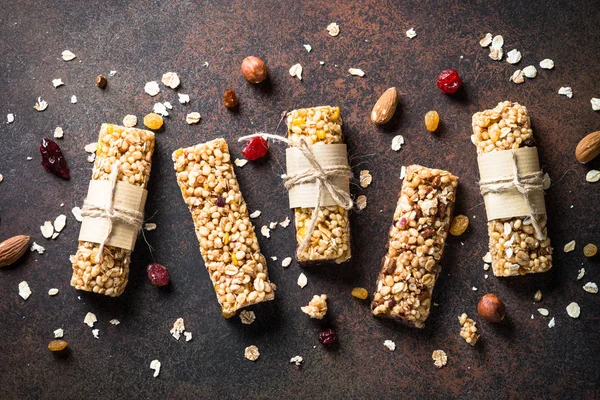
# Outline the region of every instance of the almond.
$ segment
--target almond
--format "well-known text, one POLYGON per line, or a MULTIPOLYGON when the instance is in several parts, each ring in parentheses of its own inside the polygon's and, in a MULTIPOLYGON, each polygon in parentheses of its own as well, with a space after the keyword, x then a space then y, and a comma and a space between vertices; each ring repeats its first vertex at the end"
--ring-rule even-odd
POLYGON ((578 161, 582 163, 586 163, 590 161, 597 156, 600 152, 600 131, 596 131, 589 134, 582 139, 579 143, 576 148, 575 154, 578 161))
POLYGON ((371 113, 371 121, 374 123, 379 125, 384 124, 391 120, 395 112, 397 106, 398 100, 398 93, 396 88, 394 87, 388 89, 383 93, 374 106, 371 113))
POLYGON ((15 262, 24 254, 28 247, 30 237, 25 235, 20 235, 9 238, 0 244, 0 267, 8 266, 15 262))

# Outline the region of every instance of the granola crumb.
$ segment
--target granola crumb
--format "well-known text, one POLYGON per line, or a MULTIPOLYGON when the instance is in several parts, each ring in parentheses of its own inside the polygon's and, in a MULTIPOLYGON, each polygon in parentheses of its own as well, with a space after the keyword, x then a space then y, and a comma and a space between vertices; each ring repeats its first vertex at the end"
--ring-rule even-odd
POLYGON ((301 310, 311 318, 318 319, 322 319, 326 314, 328 309, 327 304, 327 296, 328 295, 324 294, 319 295, 314 295, 307 306, 301 307, 301 310))
POLYGON ((434 360, 434 364, 437 368, 441 368, 445 366, 447 363, 448 358, 446 353, 442 350, 435 350, 432 355, 432 359, 434 360))
POLYGON ((554 328, 555 326, 555 318, 553 317, 548 324, 549 329, 550 328, 554 328))
MULTIPOLYGON (((249 161, 245 159, 241 159, 237 158, 234 160, 234 164, 239 167, 241 168, 247 164, 248 162, 249 161)), ((251 217, 252 219, 252 216, 251 217)))
POLYGON ((406 36, 410 39, 411 39, 417 36, 417 34, 413 27, 411 28, 406 31, 406 36))
POLYGON ((357 210, 359 210, 360 211, 365 209, 367 205, 367 198, 365 195, 361 195, 357 197, 355 203, 357 210))
POLYGON ((568 98, 572 98, 573 94, 572 88, 570 87, 562 87, 558 90, 558 94, 566 96, 568 98))
POLYGON ((391 340, 385 340, 383 344, 383 345, 391 351, 395 351, 396 347, 396 343, 391 340))
POLYGON ((187 331, 185 332, 184 333, 185 341, 188 342, 192 340, 192 333, 188 331, 187 331))
POLYGON ((184 320, 183 318, 179 318, 174 322, 173 326, 170 331, 171 335, 177 340, 179 340, 181 336, 181 335, 185 330, 184 320))
POLYGON ((404 143, 405 143, 405 141, 402 135, 396 135, 392 140, 392 142, 391 147, 393 151, 399 151, 404 143))
POLYGON ((288 227, 290 223, 290 220, 287 216, 283 221, 279 222, 279 225, 283 228, 284 228, 288 227))
POLYGON ((263 224, 260 231, 262 235, 266 238, 270 238, 270 230, 268 226, 264 225, 263 224))
POLYGON ((120 324, 120 321, 117 319, 111 319, 109 322, 110 324, 115 325, 115 326, 120 324))
POLYGON ((99 329, 93 329, 92 332, 94 338, 99 339, 99 329))
POLYGON ((460 336, 469 344, 473 346, 478 342, 479 336, 477 333, 476 323, 465 313, 458 317, 459 323, 461 326, 460 336))
POLYGON ((250 218, 254 219, 259 217, 262 213, 260 210, 256 210, 250 214, 249 215, 250 218))
POLYGON ((361 170, 360 173, 360 179, 359 177, 360 182, 360 186, 363 188, 367 188, 372 182, 372 175, 371 175, 369 170, 361 170))
POLYGON ((93 327, 95 322, 97 322, 97 318, 95 314, 91 312, 88 312, 85 317, 84 319, 84 323, 90 327, 93 327))
POLYGON ((253 323, 255 320, 255 315, 254 311, 244 310, 242 310, 239 315, 242 324, 248 325, 253 323))
POLYGON ((297 366, 301 366, 303 362, 303 358, 300 356, 296 356, 290 359, 290 363, 293 363, 297 366))
POLYGON ((244 353, 245 358, 251 361, 255 361, 259 358, 260 354, 259 350, 258 350, 257 346, 253 345, 246 347, 244 353))
POLYGON ((64 330, 61 328, 60 328, 53 331, 55 339, 56 338, 62 338, 64 335, 64 330))
POLYGON ((153 377, 158 377, 161 368, 161 364, 159 360, 155 359, 156 360, 151 361, 150 365, 150 369, 154 370, 153 377))

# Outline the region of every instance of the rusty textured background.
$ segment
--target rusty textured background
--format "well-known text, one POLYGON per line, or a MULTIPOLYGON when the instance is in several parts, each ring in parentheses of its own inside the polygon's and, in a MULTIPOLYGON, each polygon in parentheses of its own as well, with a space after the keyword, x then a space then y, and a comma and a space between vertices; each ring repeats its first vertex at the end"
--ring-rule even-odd
MULTIPOLYGON (((591 111, 590 98, 600 96, 600 10, 592 0, 546 1, 543 5, 525 1, 445 2, 397 1, 177 1, 0 1, 0 174, 0 239, 27 233, 48 249, 45 255, 29 254, 16 266, 0 270, 0 399, 165 398, 494 398, 560 399, 600 397, 598 351, 600 347, 598 296, 582 291, 586 281, 600 282, 599 261, 583 258, 583 244, 600 240, 599 185, 584 182, 587 170, 600 167, 600 159, 584 166, 575 162, 574 147, 585 134, 600 129, 600 113, 591 111), (352 213, 353 259, 349 264, 282 268, 278 262, 270 263, 270 276, 278 286, 276 301, 255 308, 258 320, 250 326, 222 318, 198 250, 191 219, 180 195, 169 156, 173 149, 222 136, 228 139, 235 157, 242 147, 233 139, 258 130, 274 131, 282 110, 322 104, 341 105, 345 123, 344 129, 355 170, 370 169, 374 178, 371 188, 353 187, 353 195, 367 194, 369 205, 361 214, 352 213), (170 290, 157 290, 146 279, 145 266, 153 259, 141 239, 133 258, 131 277, 126 293, 117 300, 74 291, 69 285, 71 270, 67 257, 75 251, 79 227, 69 210, 82 202, 91 173, 83 145, 95 141, 101 122, 119 123, 128 112, 141 118, 155 102, 170 100, 175 107, 158 137, 146 214, 159 228, 145 234, 157 261, 168 266, 173 281, 170 290), (487 235, 477 182, 475 150, 469 139, 471 115, 508 98, 529 107, 544 169, 554 181, 547 193, 550 233, 555 249, 554 268, 547 274, 510 279, 484 278, 481 257, 486 253, 487 235), (439 303, 422 331, 371 318, 368 304, 349 296, 354 285, 373 291, 400 183, 399 167, 414 162, 449 170, 461 178, 457 209, 471 218, 471 226, 463 237, 450 239, 434 300, 439 303), (519 86, 507 81, 516 66, 490 60, 477 41, 487 32, 505 36, 505 52, 515 47, 523 53, 520 69, 548 57, 557 62, 554 71, 538 70, 538 77, 519 86), (37 145, 59 125, 65 129, 64 139, 59 141, 71 167, 72 179, 65 183, 42 169, 37 145), (398 113, 389 125, 380 129, 369 123, 369 111, 377 98, 389 86, 397 86, 402 96, 398 113), (507 303, 508 321, 494 327, 476 316, 476 302, 485 291, 497 293, 507 303), (177 71, 183 80, 179 92, 190 94, 191 104, 179 105, 175 92, 166 88, 154 99, 144 93, 143 85, 169 71, 177 71), (247 84, 239 73, 240 60, 251 54, 262 57, 271 69, 270 82, 257 87, 247 84), (436 74, 449 66, 460 70, 465 88, 458 96, 444 96, 435 85, 436 74), (315 294, 328 293, 330 309, 326 322, 311 321, 299 309, 315 294), (458 314, 469 312, 480 326, 482 341, 473 349, 459 337, 458 314), (46 241, 38 226, 61 213, 68 214, 67 227, 56 241, 46 241), (71 350, 67 358, 57 358, 45 348, 55 328, 63 327, 71 350), (322 326, 335 327, 342 345, 328 352, 316 340, 322 326), (175 341, 168 332, 176 317, 182 317, 195 338, 189 343, 175 341), (435 136, 424 131, 423 116, 430 109, 439 110, 443 125, 435 136), (241 104, 238 114, 227 111, 220 102, 226 87, 237 89, 241 104), (89 310, 97 313, 100 338, 96 340, 82 319, 89 310), (449 362, 441 371, 433 367, 432 350, 445 349, 449 362), (250 344, 258 345, 262 356, 255 364, 243 358, 243 349, 250 344), (117 70, 104 91, 94 86, 95 76, 117 70), (25 302, 18 295, 18 282, 27 279, 34 294, 25 302), (305 68, 302 82, 288 76, 288 68, 299 61, 305 68), (184 114, 198 110, 204 118, 198 126, 187 126, 184 114), (402 133, 407 143, 398 154, 390 149, 391 138, 402 133), (564 308, 576 300, 582 309, 579 320, 569 318, 564 308), (557 321, 553 330, 535 308, 546 307, 557 321), (161 375, 154 379, 148 364, 157 357, 163 364, 161 375), (331 38, 324 28, 335 20, 341 25, 341 35, 331 38), (39 95, 50 104, 42 114, 32 108, 39 95), (308 286, 301 290, 295 283, 301 270, 308 276, 308 286), (346 73, 349 67, 363 68, 367 75, 361 79, 346 73), (68 64, 59 58, 65 48, 78 56, 68 64), (573 87, 572 100, 556 93, 561 86, 573 87), (561 248, 575 238, 577 249, 566 255, 561 248), (295 354, 306 360, 300 369, 288 361, 295 354), (395 353, 382 346, 385 338, 397 342, 395 353), (531 301, 537 288, 545 294, 540 305, 531 301), (419 35, 410 41, 403 33, 413 26, 419 35), (50 80, 61 77, 66 85, 54 90, 50 80), (17 121, 7 126, 4 115, 15 112, 17 121), (46 295, 51 286, 61 289, 56 298, 46 295), (588 271, 581 281, 575 279, 581 266, 588 271), (78 96, 78 104, 69 104, 72 93, 78 96), (121 325, 109 325, 111 318, 119 318, 121 325), (314 49, 309 53, 301 46, 307 42, 314 49)), ((238 169, 238 177, 250 208, 263 210, 258 225, 291 216, 279 177, 284 163, 283 147, 273 145, 269 160, 238 169)), ((259 237, 264 255, 282 258, 293 254, 293 228, 274 230, 271 240, 259 237)))

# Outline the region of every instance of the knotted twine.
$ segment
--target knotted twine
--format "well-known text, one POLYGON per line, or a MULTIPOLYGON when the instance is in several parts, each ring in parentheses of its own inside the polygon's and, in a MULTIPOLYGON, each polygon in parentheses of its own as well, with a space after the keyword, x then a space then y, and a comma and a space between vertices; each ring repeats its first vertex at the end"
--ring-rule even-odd
POLYGON ((143 214, 139 211, 120 206, 115 206, 114 201, 117 179, 120 163, 113 164, 109 179, 110 189, 107 193, 108 199, 108 203, 105 207, 89 202, 87 198, 84 202, 81 213, 82 217, 105 219, 107 220, 107 227, 96 256, 96 262, 101 262, 105 245, 109 239, 115 223, 120 222, 135 227, 136 232, 141 229, 143 221, 143 214))
POLYGON ((349 165, 334 165, 326 167, 321 166, 305 140, 301 138, 298 144, 280 136, 262 132, 254 134, 242 137, 238 139, 239 142, 256 137, 261 137, 283 142, 289 146, 299 149, 310 164, 311 168, 299 172, 291 176, 284 175, 284 186, 289 191, 292 187, 303 184, 316 183, 317 190, 317 194, 311 220, 305 236, 297 251, 299 254, 305 249, 309 242, 315 229, 318 217, 318 212, 321 205, 322 198, 325 189, 330 194, 335 203, 346 210, 350 210, 353 206, 353 202, 349 194, 335 185, 332 181, 333 177, 352 178, 352 173, 349 165))
POLYGON ((484 196, 489 193, 503 193, 515 189, 522 194, 530 213, 530 218, 538 240, 543 240, 545 236, 538 220, 536 216, 537 214, 531 200, 530 195, 538 191, 543 191, 543 176, 541 171, 525 174, 519 174, 515 151, 511 149, 511 156, 513 177, 503 177, 494 179, 482 180, 479 182, 481 194, 484 196))

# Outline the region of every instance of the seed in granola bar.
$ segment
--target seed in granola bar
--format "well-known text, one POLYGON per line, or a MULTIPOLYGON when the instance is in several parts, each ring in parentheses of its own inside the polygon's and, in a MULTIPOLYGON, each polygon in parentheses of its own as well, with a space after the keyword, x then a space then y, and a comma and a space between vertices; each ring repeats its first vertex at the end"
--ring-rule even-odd
POLYGON ((249 139, 246 144, 242 150, 242 154, 247 160, 253 161, 263 157, 267 154, 268 148, 268 142, 263 138, 259 136, 249 139))
POLYGON ((591 243, 589 243, 584 247, 583 252, 586 257, 594 257, 597 253, 598 249, 597 246, 591 243))
POLYGON ((536 146, 536 142, 534 138, 532 137, 531 137, 522 142, 521 147, 534 147, 536 146))
POLYGON ((505 306, 503 302, 496 295, 492 294, 485 294, 480 300, 477 307, 478 312, 482 317, 490 322, 499 322, 503 320, 505 316, 505 306))
POLYGON ((147 273, 150 280, 153 285, 160 287, 168 285, 169 281, 169 277, 168 270, 162 265, 157 263, 153 263, 148 265, 147 269, 147 273))
POLYGON ((364 300, 368 298, 368 291, 364 288, 360 287, 356 287, 354 288, 353 288, 351 293, 353 297, 364 300))
POLYGON ((57 143, 46 137, 42 139, 39 149, 42 156, 42 164, 45 170, 63 179, 68 180, 70 177, 69 169, 65 157, 57 143))
POLYGON ((452 94, 459 90, 462 84, 459 74, 453 69, 446 69, 440 73, 437 82, 438 87, 443 93, 448 94, 452 94))
POLYGON ((148 128, 152 130, 157 130, 161 128, 163 124, 163 118, 159 115, 155 113, 148 113, 144 118, 144 125, 148 128))
POLYGON ((469 225, 469 219, 467 216, 463 215, 457 215, 453 220, 450 229, 450 233, 454 236, 459 236, 463 234, 465 232, 469 225))
POLYGON ((237 95, 234 89, 227 89, 224 93, 223 100, 225 107, 231 109, 235 108, 238 104, 238 100, 237 95))
POLYGON ((334 344, 337 340, 336 334, 334 330, 330 328, 324 330, 319 333, 319 339, 320 343, 326 346, 329 346, 334 344))
POLYGON ((439 115, 436 111, 432 110, 428 112, 427 112, 425 116, 425 125, 427 130, 431 132, 435 132, 437 130, 439 123, 440 120, 439 115))
POLYGON ((65 341, 60 339, 56 339, 58 340, 53 340, 48 343, 48 349, 53 352, 58 352, 63 350, 67 348, 68 344, 69 343, 65 341))
POLYGON ((102 75, 98 75, 96 78, 95 82, 97 87, 102 88, 102 89, 106 87, 107 83, 107 79, 102 75))

